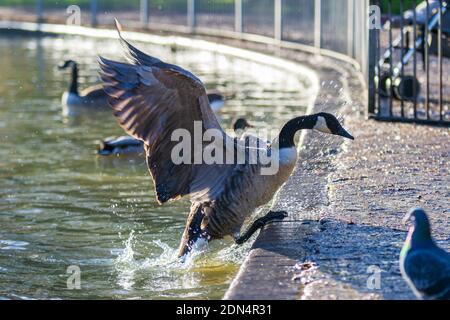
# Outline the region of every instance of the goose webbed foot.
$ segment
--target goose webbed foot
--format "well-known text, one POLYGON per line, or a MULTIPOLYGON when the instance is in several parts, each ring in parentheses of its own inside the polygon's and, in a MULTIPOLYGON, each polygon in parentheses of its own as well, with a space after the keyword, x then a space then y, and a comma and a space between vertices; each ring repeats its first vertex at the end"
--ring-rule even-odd
POLYGON ((236 244, 240 245, 246 242, 257 230, 262 228, 267 224, 270 222, 278 220, 282 220, 289 215, 287 213, 286 211, 269 211, 265 216, 258 219, 253 222, 253 223, 245 233, 241 236, 235 239, 236 244))

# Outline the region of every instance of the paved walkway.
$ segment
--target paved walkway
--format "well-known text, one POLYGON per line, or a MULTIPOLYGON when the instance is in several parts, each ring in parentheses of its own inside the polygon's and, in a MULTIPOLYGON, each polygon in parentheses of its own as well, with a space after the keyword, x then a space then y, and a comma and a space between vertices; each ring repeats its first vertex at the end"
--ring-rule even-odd
MULTIPOLYGON (((450 130, 446 128, 437 128, 404 124, 384 123, 369 121, 357 116, 346 116, 346 124, 357 138, 354 143, 348 144, 344 151, 338 155, 334 162, 335 171, 329 176, 328 191, 330 206, 326 213, 325 230, 312 238, 319 253, 310 257, 320 265, 334 289, 328 294, 340 298, 360 298, 369 297, 391 299, 405 299, 414 298, 401 277, 398 265, 398 255, 406 234, 401 219, 410 207, 423 206, 430 215, 435 238, 443 248, 450 250, 450 130), (367 287, 368 269, 372 266, 382 269, 380 290, 369 290, 367 287), (358 292, 353 294, 347 287, 358 292)), ((322 281, 305 287, 308 291, 304 297, 311 298, 324 298, 322 291, 328 289, 322 281)))

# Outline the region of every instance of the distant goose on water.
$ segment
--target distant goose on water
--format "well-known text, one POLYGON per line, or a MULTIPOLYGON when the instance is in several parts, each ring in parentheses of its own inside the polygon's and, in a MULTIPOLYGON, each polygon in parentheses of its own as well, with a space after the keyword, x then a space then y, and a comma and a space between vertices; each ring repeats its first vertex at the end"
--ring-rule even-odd
POLYGON ((107 96, 101 84, 95 85, 87 88, 80 92, 79 93, 78 74, 78 64, 72 60, 68 60, 58 67, 61 70, 71 68, 71 77, 68 91, 64 92, 62 98, 62 104, 64 108, 64 113, 67 115, 76 115, 79 111, 86 110, 108 110, 109 106, 107 96))
POLYGON ((419 299, 434 300, 450 300, 450 254, 437 246, 431 236, 430 222, 424 210, 420 208, 414 208, 404 217, 404 222, 412 224, 400 255, 400 267, 403 277, 419 299))
POLYGON ((209 129, 214 129, 221 134, 212 141, 193 146, 207 152, 211 147, 218 147, 225 155, 232 152, 248 154, 249 150, 225 133, 219 124, 210 106, 203 83, 194 75, 178 66, 169 64, 143 53, 123 39, 120 33, 121 27, 117 21, 117 28, 127 54, 129 63, 122 63, 100 58, 100 63, 105 90, 109 96, 109 102, 119 123, 128 134, 143 141, 149 170, 154 182, 157 200, 161 204, 189 195, 192 203, 179 249, 179 256, 183 257, 192 250, 194 244, 200 240, 209 241, 231 235, 238 244, 243 243, 258 229, 270 221, 285 218, 286 212, 269 212, 266 216, 255 221, 248 231, 241 236, 240 231, 245 219, 251 215, 256 209, 270 201, 277 190, 287 181, 297 163, 297 151, 294 141, 295 132, 304 129, 313 129, 323 132, 353 139, 332 114, 324 113, 297 117, 287 122, 271 147, 260 148, 261 154, 273 158, 279 169, 269 174, 271 168, 261 162, 254 164, 249 163, 213 164, 184 161, 177 163, 172 156, 172 152, 180 142, 171 140, 173 132, 178 129, 192 134, 200 121, 203 134, 209 129))
MULTIPOLYGON (((69 88, 66 92, 63 93, 62 100, 62 104, 64 108, 64 114, 70 116, 79 114, 81 112, 92 110, 100 111, 105 110, 110 110, 109 107, 107 95, 104 91, 102 84, 94 85, 87 88, 79 92, 78 73, 79 71, 77 62, 71 60, 67 60, 61 65, 57 67, 61 70, 71 68, 71 76, 69 88)), ((213 91, 207 95, 212 109, 216 112, 220 110, 225 104, 225 99, 218 91, 213 91)), ((124 139, 121 143, 127 142, 124 139)))
MULTIPOLYGON (((140 140, 134 138, 130 136, 122 136, 117 138, 108 138, 100 142, 98 150, 98 154, 103 156, 118 155, 137 155, 144 154, 144 143, 140 140)), ((246 119, 241 118, 234 122, 233 129, 237 138, 240 137, 245 130, 254 126, 248 123, 246 119)), ((211 104, 212 99, 209 99, 211 104)))

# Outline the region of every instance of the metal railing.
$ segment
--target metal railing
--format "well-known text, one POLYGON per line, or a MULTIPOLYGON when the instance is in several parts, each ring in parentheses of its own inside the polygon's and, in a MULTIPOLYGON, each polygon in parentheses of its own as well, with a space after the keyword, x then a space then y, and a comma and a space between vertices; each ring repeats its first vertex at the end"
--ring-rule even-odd
MULTIPOLYGON (((253 41, 281 47, 291 48, 334 57, 351 63, 362 71, 368 90, 368 111, 370 117, 382 120, 446 124, 450 123, 450 88, 444 74, 450 74, 448 59, 450 55, 450 14, 447 10, 447 0, 427 0, 422 5, 422 11, 412 10, 419 4, 418 0, 225 0, 130 0, 126 2, 115 0, 77 0, 69 3, 78 5, 82 14, 82 23, 94 25, 111 25, 115 16, 128 26, 157 30, 228 37, 253 41), (382 29, 368 29, 369 5, 381 6, 384 22, 382 29), (408 17, 400 13, 410 9, 408 17), (398 5, 395 17, 394 5, 398 5), (431 39, 431 43, 426 42, 427 37, 431 39)), ((64 19, 68 14, 66 1, 40 0, 31 1, 34 14, 38 21, 52 21, 58 16, 64 19)))
MULTIPOLYGON (((120 1, 92 0, 80 0, 91 18, 84 19, 95 25, 113 23, 113 17, 117 16, 129 25, 156 30, 175 31, 186 33, 221 36, 254 41, 282 47, 292 48, 334 57, 354 64, 365 77, 368 93, 368 111, 370 117, 381 120, 449 125, 450 121, 450 19, 447 0, 237 0, 130 0, 125 7, 113 7, 120 1), (370 13, 368 8, 373 5, 381 8, 381 28, 369 29, 367 22, 370 13)), ((55 1, 36 0, 36 8, 39 19, 46 19, 46 12, 51 9, 47 4, 55 1)))
MULTIPOLYGON (((102 25, 112 23, 115 16, 140 27, 188 33, 205 34, 238 38, 304 50, 334 57, 353 63, 368 77, 368 33, 366 25, 369 0, 163 0, 131 0, 127 1, 85 0, 73 1, 69 4, 81 6, 84 15, 91 25, 102 25)), ((35 0, 36 17, 40 21, 47 21, 56 10, 65 10, 66 1, 35 0)))
MULTIPOLYGON (((393 9, 394 1, 384 1, 387 5, 383 12, 386 21, 382 30, 371 30, 371 38, 375 44, 370 52, 371 66, 369 81, 370 96, 369 103, 369 113, 371 117, 380 120, 450 125, 450 86, 443 76, 450 73, 450 65, 448 59, 450 55, 450 15, 446 0, 410 1, 410 8, 405 6, 405 0, 399 0, 395 1, 399 6, 399 13, 394 16, 393 9)), ((371 2, 376 5, 381 4, 378 0, 371 2)))

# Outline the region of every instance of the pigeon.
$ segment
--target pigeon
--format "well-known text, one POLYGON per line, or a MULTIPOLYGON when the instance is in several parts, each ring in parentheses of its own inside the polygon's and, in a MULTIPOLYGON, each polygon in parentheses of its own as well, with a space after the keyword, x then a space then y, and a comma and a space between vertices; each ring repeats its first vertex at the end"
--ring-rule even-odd
POLYGON ((411 226, 400 255, 400 267, 402 275, 405 280, 419 299, 428 300, 450 300, 450 254, 437 246, 431 236, 430 223, 426 213, 422 208, 414 208, 405 216, 404 221, 406 223, 410 222, 411 226))

